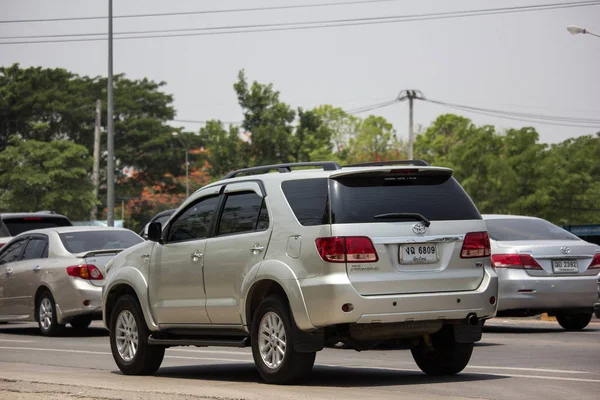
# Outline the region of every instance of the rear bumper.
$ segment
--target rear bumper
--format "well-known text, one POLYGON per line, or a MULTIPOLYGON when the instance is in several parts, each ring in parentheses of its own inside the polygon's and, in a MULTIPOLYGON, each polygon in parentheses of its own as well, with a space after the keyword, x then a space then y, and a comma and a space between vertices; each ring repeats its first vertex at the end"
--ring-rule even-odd
POLYGON ((101 300, 102 286, 95 286, 85 280, 77 278, 72 278, 58 289, 53 291, 53 295, 56 303, 57 312, 57 316, 59 323, 66 323, 75 316, 88 315, 94 319, 100 319, 102 312, 101 300), (87 301, 88 305, 83 304, 87 301))
POLYGON ((497 271, 499 282, 499 296, 498 311, 502 311, 522 309, 534 309, 544 313, 562 309, 575 308, 591 308, 598 300, 598 276, 537 277, 528 275, 525 270, 509 269, 501 269, 497 271))
POLYGON ((306 279, 298 280, 305 302, 308 320, 296 321, 300 329, 305 330, 346 323, 357 323, 361 324, 435 320, 457 320, 466 318, 470 314, 476 314, 478 318, 492 318, 496 313, 496 304, 490 304, 490 297, 498 298, 498 285, 496 273, 490 267, 486 267, 483 279, 478 289, 471 291, 464 291, 394 295, 363 296, 357 293, 351 284, 345 272, 306 279), (347 303, 351 304, 354 308, 347 313, 342 310, 342 306, 347 303))

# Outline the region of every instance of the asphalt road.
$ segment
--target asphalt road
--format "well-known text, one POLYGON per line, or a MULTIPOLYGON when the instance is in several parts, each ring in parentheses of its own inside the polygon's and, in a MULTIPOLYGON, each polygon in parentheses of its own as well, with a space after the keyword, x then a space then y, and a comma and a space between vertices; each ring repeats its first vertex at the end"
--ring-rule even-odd
POLYGON ((470 365, 460 375, 444 378, 431 378, 421 373, 414 363, 409 351, 397 350, 362 351, 326 349, 318 354, 311 381, 301 386, 274 386, 262 384, 254 367, 249 349, 209 348, 168 348, 162 367, 154 377, 125 377, 117 369, 110 352, 107 333, 98 322, 83 335, 68 329, 63 336, 55 338, 40 337, 35 324, 28 323, 0 325, 0 400, 129 399, 349 399, 447 399, 451 398, 518 399, 600 399, 600 323, 594 322, 583 332, 565 332, 554 322, 495 319, 487 323, 482 341, 476 346, 470 365))

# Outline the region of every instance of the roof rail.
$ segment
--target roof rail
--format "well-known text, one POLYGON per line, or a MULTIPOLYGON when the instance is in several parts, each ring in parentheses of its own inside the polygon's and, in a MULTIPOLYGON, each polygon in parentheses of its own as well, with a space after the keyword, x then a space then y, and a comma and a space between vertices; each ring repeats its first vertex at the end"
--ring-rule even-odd
POLYGON ((403 165, 426 166, 430 166, 430 164, 423 160, 396 160, 394 161, 389 161, 371 162, 352 164, 342 166, 345 167, 361 167, 374 166, 403 165))
POLYGON ((284 173, 291 172, 291 168, 302 167, 322 167, 324 171, 331 171, 341 169, 341 166, 335 162, 328 161, 326 162, 306 162, 288 163, 269 165, 245 168, 234 171, 227 174, 221 179, 226 179, 235 177, 242 174, 251 173, 263 173, 268 172, 272 170, 279 170, 280 173, 284 173))

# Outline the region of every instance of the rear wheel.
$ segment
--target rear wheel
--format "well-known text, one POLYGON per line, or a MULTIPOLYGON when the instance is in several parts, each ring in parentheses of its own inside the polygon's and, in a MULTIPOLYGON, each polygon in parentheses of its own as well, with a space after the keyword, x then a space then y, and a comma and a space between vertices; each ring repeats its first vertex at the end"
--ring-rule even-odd
POLYGON ((295 323, 290 316, 289 307, 280 297, 270 296, 261 301, 252 319, 251 340, 253 357, 257 368, 261 376, 267 383, 282 384, 288 384, 297 382, 305 378, 310 374, 315 360, 316 352, 299 352, 295 350, 292 324, 295 323))
POLYGON ((91 318, 87 317, 75 317, 74 319, 70 321, 70 323, 71 327, 77 330, 84 330, 89 327, 92 321, 91 318))
POLYGON ((120 370, 127 375, 150 375, 156 372, 159 368, 164 357, 165 346, 148 345, 148 341, 149 331, 147 327, 140 307, 137 299, 129 295, 124 295, 118 299, 112 311, 109 331, 111 350, 115 361, 120 370))
POLYGON ((590 323, 592 316, 592 312, 588 313, 557 313, 556 318, 558 322, 565 330, 570 331, 576 331, 584 329, 590 323))
POLYGON ((49 291, 45 291, 40 296, 37 303, 38 317, 38 325, 43 336, 54 336, 60 333, 63 329, 65 325, 57 323, 56 305, 53 296, 49 291))
POLYGON ((454 340, 453 327, 450 325, 445 325, 441 330, 430 336, 431 342, 429 347, 423 340, 417 347, 411 349, 413 357, 420 369, 428 375, 435 376, 452 375, 461 372, 467 365, 470 359, 473 348, 473 343, 458 343, 454 340))

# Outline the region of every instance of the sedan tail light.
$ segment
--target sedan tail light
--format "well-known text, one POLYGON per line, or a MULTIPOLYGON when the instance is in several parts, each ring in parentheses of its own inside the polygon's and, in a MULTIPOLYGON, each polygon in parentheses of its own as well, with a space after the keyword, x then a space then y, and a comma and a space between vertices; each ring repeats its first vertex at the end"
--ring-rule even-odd
POLYGON ((492 266, 495 268, 524 269, 525 270, 542 270, 542 268, 537 262, 534 258, 529 255, 525 254, 495 254, 491 256, 492 262, 492 266))
POLYGON ((596 254, 595 255, 593 259, 589 266, 588 269, 600 269, 600 253, 596 254))
POLYGON ((378 262, 378 256, 371 240, 367 237, 327 237, 316 239, 316 246, 319 254, 323 260, 329 262, 341 263, 350 262, 355 263, 378 262))
POLYGON ((93 265, 87 265, 86 264, 82 265, 70 266, 66 268, 68 276, 71 276, 89 280, 100 280, 104 279, 103 275, 97 267, 93 265))
POLYGON ((462 258, 477 258, 486 257, 490 256, 491 252, 490 242, 489 237, 487 232, 471 232, 466 234, 463 243, 460 256, 462 258))

